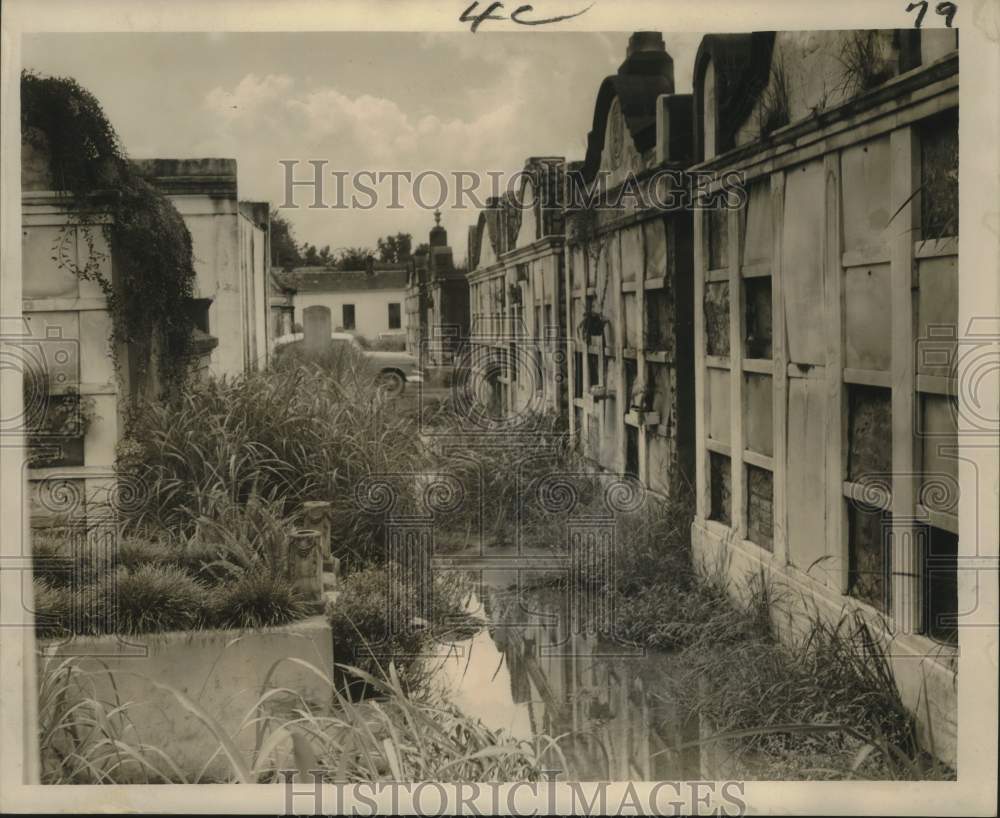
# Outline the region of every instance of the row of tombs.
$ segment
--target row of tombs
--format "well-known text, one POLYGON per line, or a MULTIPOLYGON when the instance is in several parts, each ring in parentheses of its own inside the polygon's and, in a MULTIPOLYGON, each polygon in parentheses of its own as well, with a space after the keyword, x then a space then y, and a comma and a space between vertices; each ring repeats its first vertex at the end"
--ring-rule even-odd
POLYGON ((659 32, 635 32, 622 65, 600 85, 583 162, 545 155, 528 159, 516 189, 489 201, 468 233, 469 337, 466 365, 484 375, 491 411, 507 420, 554 412, 564 419, 586 457, 605 470, 634 476, 656 495, 671 497, 693 485, 696 509, 691 541, 700 560, 726 565, 737 589, 748 587, 747 575, 766 569, 834 618, 847 608, 891 625, 894 667, 904 699, 915 705, 924 687, 931 704, 922 718, 946 760, 955 750, 954 680, 958 607, 958 437, 956 361, 962 350, 958 328, 958 51, 955 31, 775 32, 704 36, 695 58, 692 94, 674 94, 673 62, 659 32), (844 53, 864 47, 877 58, 863 75, 845 66, 844 53), (602 191, 603 207, 576 196, 602 191))

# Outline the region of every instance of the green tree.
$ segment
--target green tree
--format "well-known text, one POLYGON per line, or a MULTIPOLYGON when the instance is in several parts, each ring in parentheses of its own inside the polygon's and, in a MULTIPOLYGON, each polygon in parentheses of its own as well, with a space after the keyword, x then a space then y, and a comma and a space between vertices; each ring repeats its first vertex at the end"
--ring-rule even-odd
POLYGON ((276 209, 272 209, 270 216, 271 240, 271 263, 275 266, 289 269, 303 264, 302 253, 298 244, 295 239, 293 229, 289 221, 279 213, 276 209))
POLYGON ((374 258, 375 254, 370 248, 360 247, 345 247, 340 250, 336 259, 335 266, 341 270, 357 270, 364 269, 369 259, 374 258))
POLYGON ((388 263, 401 263, 407 261, 411 256, 412 234, 400 232, 377 240, 377 249, 379 260, 388 263))

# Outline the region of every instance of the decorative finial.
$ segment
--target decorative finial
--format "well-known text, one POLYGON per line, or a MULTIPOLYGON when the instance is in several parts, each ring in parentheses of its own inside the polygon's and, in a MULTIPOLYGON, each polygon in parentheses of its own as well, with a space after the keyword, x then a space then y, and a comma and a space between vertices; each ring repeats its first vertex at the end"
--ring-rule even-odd
POLYGON ((438 208, 434 212, 435 223, 436 225, 440 225, 441 217, 441 212, 438 208))

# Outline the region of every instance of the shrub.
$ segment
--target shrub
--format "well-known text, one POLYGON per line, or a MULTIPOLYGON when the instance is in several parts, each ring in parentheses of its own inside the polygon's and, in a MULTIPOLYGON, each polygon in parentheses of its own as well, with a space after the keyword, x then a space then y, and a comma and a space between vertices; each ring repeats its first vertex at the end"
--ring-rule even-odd
POLYGON ((649 585, 664 583, 678 589, 688 589, 695 578, 691 561, 690 530, 694 509, 693 498, 690 492, 681 490, 676 496, 664 502, 648 494, 643 507, 632 513, 619 515, 617 526, 617 546, 615 556, 616 584, 619 594, 629 595, 649 585))
POLYGON ((279 500, 266 500, 255 494, 250 495, 244 503, 237 502, 221 492, 216 492, 203 502, 203 512, 196 517, 194 534, 183 544, 184 560, 193 568, 211 581, 220 581, 231 575, 241 575, 246 572, 267 572, 273 575, 284 574, 292 520, 283 511, 284 504, 279 500))
POLYGON ((35 579, 52 586, 62 586, 72 582, 74 561, 69 542, 65 535, 50 529, 32 529, 31 536, 32 546, 33 570, 35 579))
MULTIPOLYGON (((355 666, 377 677, 382 677, 391 657, 399 669, 404 686, 411 687, 416 677, 416 659, 425 644, 425 632, 412 624, 418 610, 417 589, 396 579, 401 570, 397 564, 358 570, 345 578, 339 596, 328 612, 337 663, 355 666), (392 628, 393 620, 401 624, 400 628, 392 628)), ((354 685, 363 690, 366 685, 354 685)))
POLYGON ((111 632, 120 632, 115 626, 114 613, 116 609, 114 586, 108 576, 104 575, 98 581, 85 584, 56 586, 35 581, 36 634, 41 638, 60 637, 71 635, 99 635, 111 632))
POLYGON ((144 565, 131 572, 120 570, 116 577, 115 633, 137 634, 196 628, 202 624, 209 601, 206 587, 179 567, 166 565, 144 565))
POLYGON ((139 537, 128 537, 119 539, 117 555, 117 565, 130 571, 134 571, 145 565, 156 564, 177 563, 179 556, 174 549, 162 543, 139 537))
POLYGON ((209 624, 215 627, 247 629, 261 628, 280 625, 303 617, 307 612, 301 597, 289 581, 264 571, 253 570, 245 572, 231 584, 222 585, 220 595, 211 603, 209 624))
MULTIPOLYGON (((363 353, 348 343, 331 344, 327 349, 321 352, 306 349, 304 342, 295 342, 279 347, 275 352, 271 367, 278 371, 293 371, 317 372, 332 379, 345 390, 363 390, 374 387, 377 373, 363 353)), ((367 343, 360 338, 359 343, 367 349, 367 343)))
POLYGON ((465 605, 469 589, 463 579, 453 573, 434 577, 429 610, 421 610, 419 595, 422 590, 403 574, 399 564, 390 564, 364 569, 346 576, 338 600, 328 609, 337 663, 355 666, 379 678, 383 676, 390 660, 399 668, 401 679, 406 689, 415 689, 426 679, 419 659, 434 639, 462 639, 478 628, 467 615, 465 605))
POLYGON ((43 581, 36 580, 34 584, 34 606, 36 635, 40 638, 56 638, 65 636, 72 632, 73 600, 73 592, 65 587, 55 586, 43 581))
POLYGON ((462 503, 451 513, 439 517, 438 524, 450 530, 475 531, 480 527, 487 540, 502 544, 512 542, 517 531, 528 532, 549 521, 550 515, 543 511, 535 500, 539 480, 554 474, 580 472, 583 468, 572 453, 563 420, 551 414, 525 416, 523 427, 533 431, 530 435, 514 432, 506 436, 493 435, 487 446, 463 447, 464 422, 442 413, 437 439, 445 443, 432 456, 432 469, 452 475, 461 483, 463 495, 462 503))

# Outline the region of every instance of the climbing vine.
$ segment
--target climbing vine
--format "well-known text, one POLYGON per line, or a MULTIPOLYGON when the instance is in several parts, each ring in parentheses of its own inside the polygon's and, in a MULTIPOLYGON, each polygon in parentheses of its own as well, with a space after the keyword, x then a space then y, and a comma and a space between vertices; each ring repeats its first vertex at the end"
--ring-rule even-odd
POLYGON ((53 247, 53 260, 82 280, 96 281, 107 298, 112 321, 112 349, 128 344, 132 373, 143 379, 155 357, 163 387, 179 382, 185 375, 194 323, 189 304, 193 294, 194 274, 191 236, 179 212, 166 197, 134 171, 116 133, 95 97, 71 78, 45 77, 26 71, 21 74, 22 138, 48 156, 53 188, 67 192, 73 218, 53 247), (96 246, 93 229, 102 230, 114 262, 114 275, 106 272, 105 256, 96 246), (86 246, 85 260, 78 259, 73 238, 79 234, 86 246))

